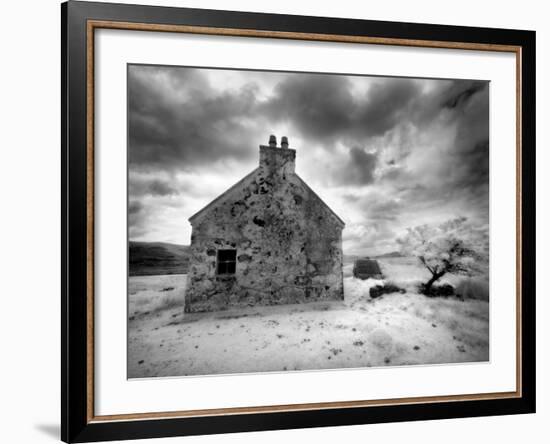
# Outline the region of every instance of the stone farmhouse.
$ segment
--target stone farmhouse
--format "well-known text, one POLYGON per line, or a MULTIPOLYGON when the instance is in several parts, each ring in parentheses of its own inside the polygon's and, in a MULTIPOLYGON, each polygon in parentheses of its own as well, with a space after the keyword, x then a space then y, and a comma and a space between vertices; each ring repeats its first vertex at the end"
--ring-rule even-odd
POLYGON ((345 224, 295 172, 296 151, 289 148, 288 139, 284 136, 278 148, 275 136, 270 136, 268 145, 259 147, 259 166, 217 198, 188 219, 192 227, 189 270, 185 300, 185 312, 217 311, 235 307, 304 303, 316 301, 344 300, 343 277, 342 231, 345 224))

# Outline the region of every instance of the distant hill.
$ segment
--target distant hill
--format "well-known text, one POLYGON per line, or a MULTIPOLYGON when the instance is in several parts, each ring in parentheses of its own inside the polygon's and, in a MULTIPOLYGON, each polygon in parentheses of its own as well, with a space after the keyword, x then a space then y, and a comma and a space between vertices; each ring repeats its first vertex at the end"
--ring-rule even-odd
POLYGON ((382 254, 375 256, 377 258, 394 258, 403 257, 403 256, 400 252, 396 251, 392 251, 394 252, 390 252, 382 254))
POLYGON ((391 251, 393 252, 389 252, 377 255, 344 255, 344 264, 354 263, 357 259, 369 258, 373 259, 396 258, 403 257, 403 256, 400 252, 396 251, 391 251))
POLYGON ((129 276, 163 275, 172 274, 186 274, 189 266, 189 246, 180 245, 160 242, 143 242, 129 241, 129 276))

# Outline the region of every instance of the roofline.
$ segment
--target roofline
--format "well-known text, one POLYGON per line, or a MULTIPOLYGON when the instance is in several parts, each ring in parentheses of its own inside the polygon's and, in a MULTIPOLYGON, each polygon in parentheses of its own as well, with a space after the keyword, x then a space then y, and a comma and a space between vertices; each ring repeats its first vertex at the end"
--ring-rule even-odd
POLYGON ((296 173, 294 173, 295 175, 302 183, 308 190, 310 192, 326 207, 337 220, 341 223, 342 227, 345 227, 345 223, 332 209, 303 179, 296 173))
MULTIPOLYGON (((240 186, 253 176, 259 169, 257 166, 256 168, 224 192, 201 209, 188 218, 188 221, 191 223, 203 214, 220 202, 235 189, 240 186)), ((298 174, 294 173, 294 174, 300 181, 308 191, 312 194, 324 205, 343 227, 345 227, 345 223, 330 207, 298 174)))
POLYGON ((208 210, 221 201, 232 191, 241 185, 245 182, 256 173, 259 168, 260 167, 256 167, 256 168, 229 188, 201 209, 188 218, 188 221, 192 223, 196 218, 208 210))

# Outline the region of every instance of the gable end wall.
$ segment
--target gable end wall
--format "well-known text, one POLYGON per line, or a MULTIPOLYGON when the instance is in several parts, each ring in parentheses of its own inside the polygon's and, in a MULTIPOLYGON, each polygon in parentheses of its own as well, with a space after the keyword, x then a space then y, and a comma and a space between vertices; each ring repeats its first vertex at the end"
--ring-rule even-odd
MULTIPOLYGON (((267 165, 258 169, 251 180, 239 188, 231 190, 230 194, 193 223, 191 246, 191 262, 188 278, 185 307, 186 312, 216 311, 234 307, 287 304, 329 300, 343 300, 342 249, 342 225, 330 210, 292 170, 287 163, 283 162, 274 168, 267 165), (236 273, 232 276, 216 276, 216 250, 234 247, 237 251, 236 273)), ((290 162, 294 161, 293 156, 288 156, 290 162)))

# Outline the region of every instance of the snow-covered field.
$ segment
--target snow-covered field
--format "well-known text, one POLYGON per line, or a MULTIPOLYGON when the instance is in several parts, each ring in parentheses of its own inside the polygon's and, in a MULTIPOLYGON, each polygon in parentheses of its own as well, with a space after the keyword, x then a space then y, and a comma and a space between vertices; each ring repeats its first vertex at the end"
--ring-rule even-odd
POLYGON ((489 321, 488 282, 482 279, 463 281, 454 277, 445 280, 464 290, 464 300, 453 298, 430 298, 414 293, 414 283, 428 276, 413 258, 393 258, 379 260, 385 277, 408 289, 406 294, 390 294, 374 300, 369 297, 369 288, 384 281, 370 280, 362 281, 351 277, 351 264, 344 266, 345 301, 266 307, 260 307, 201 314, 183 314, 186 275, 149 276, 129 277, 129 317, 128 374, 130 378, 319 369, 488 361, 489 356, 489 321))

